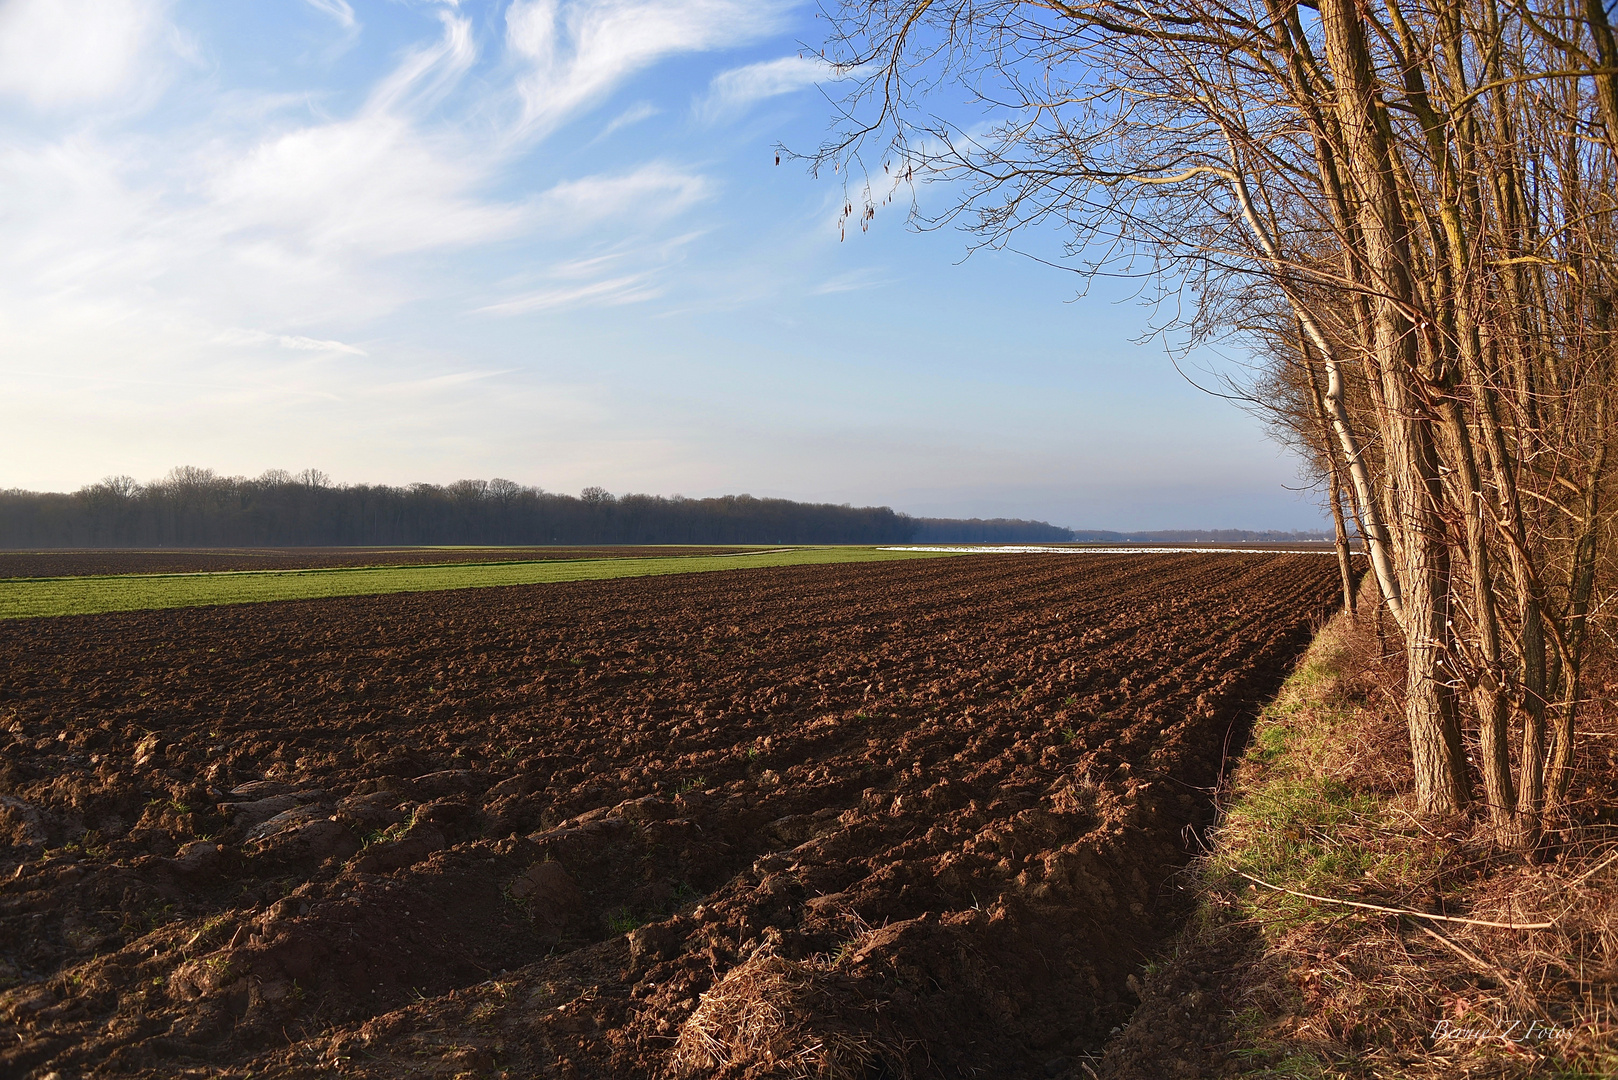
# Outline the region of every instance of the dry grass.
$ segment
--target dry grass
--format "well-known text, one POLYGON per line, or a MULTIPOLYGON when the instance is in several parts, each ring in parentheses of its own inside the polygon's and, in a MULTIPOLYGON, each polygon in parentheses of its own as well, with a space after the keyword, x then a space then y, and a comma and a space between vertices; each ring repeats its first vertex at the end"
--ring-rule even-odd
POLYGON ((682 1026, 673 1053, 673 1065, 683 1075, 802 1078, 820 1080, 861 1080, 878 1072, 895 1077, 909 1076, 904 1048, 884 1027, 874 1008, 865 1008, 857 981, 837 972, 834 961, 819 957, 795 962, 764 950, 736 967, 702 997, 698 1007, 682 1026))
POLYGON ((1249 963, 1231 999, 1238 1058, 1250 1074, 1299 1077, 1618 1076, 1618 830, 1608 823, 1618 782, 1612 709, 1598 695, 1586 715, 1578 797, 1536 862, 1499 850, 1469 818, 1437 823, 1411 814, 1402 793, 1411 789, 1407 745, 1398 713, 1400 665, 1369 615, 1354 623, 1339 617, 1325 628, 1283 693, 1260 720, 1202 875, 1206 889, 1205 925, 1257 927, 1262 954, 1249 963), (1284 887, 1342 899, 1499 922, 1555 921, 1551 930, 1504 930, 1354 910, 1253 887, 1241 872, 1284 887))

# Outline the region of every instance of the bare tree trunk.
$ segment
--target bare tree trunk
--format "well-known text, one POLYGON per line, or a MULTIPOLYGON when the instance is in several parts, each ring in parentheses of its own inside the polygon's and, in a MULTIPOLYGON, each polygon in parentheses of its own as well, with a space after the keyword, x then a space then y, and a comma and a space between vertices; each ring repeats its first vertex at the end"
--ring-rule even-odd
POLYGON ((1357 617, 1356 592, 1354 585, 1350 547, 1347 536, 1342 505, 1342 486, 1334 462, 1329 480, 1330 491, 1329 495, 1334 525, 1335 546, 1344 595, 1344 611, 1352 618, 1357 617))
POLYGON ((869 132, 891 130, 893 148, 967 183, 972 193, 938 219, 969 211, 989 238, 1054 218, 1072 229, 1076 252, 1103 238, 1143 243, 1162 266, 1207 275, 1190 326, 1249 333, 1271 350, 1264 378, 1275 397, 1255 396, 1326 470, 1346 608, 1355 603, 1346 516, 1358 520, 1376 583, 1403 635, 1409 678, 1406 715, 1419 806, 1435 813, 1463 809, 1471 797, 1460 715, 1478 719, 1477 758, 1491 827, 1505 843, 1534 844, 1547 807, 1567 798, 1588 622, 1613 596, 1604 554, 1605 414, 1616 352, 1606 320, 1618 290, 1618 213, 1610 198, 1618 168, 1618 52, 1608 0, 1474 0, 1466 5, 1411 5, 1401 0, 1268 0, 1237 6, 1104 0, 1083 4, 985 5, 969 0, 841 0, 839 65, 858 75, 846 127, 817 160, 851 162, 869 132), (939 61, 1006 122, 969 138, 942 119, 914 124, 923 105, 907 65, 939 61), (1225 228, 1239 218, 1251 236, 1225 228))
POLYGON ((1418 481, 1398 491, 1401 524, 1406 532, 1405 581, 1407 685, 1406 718, 1415 775, 1417 804, 1428 813, 1449 813, 1465 808, 1471 795, 1463 767, 1464 755, 1453 689, 1455 674, 1445 664, 1450 626, 1448 585, 1450 555, 1434 505, 1437 469, 1425 426, 1407 422, 1401 435, 1407 449, 1399 472, 1418 481))
POLYGON ((1599 493, 1607 455, 1606 404, 1602 396, 1595 401, 1594 427, 1597 451, 1585 478, 1583 507, 1584 525, 1575 544, 1570 580, 1568 619, 1569 670, 1565 674, 1566 691, 1555 720, 1553 748, 1548 770, 1547 808, 1560 807, 1565 802, 1573 770, 1573 750, 1577 714, 1582 694, 1583 649, 1590 603, 1595 581, 1600 502, 1599 493))
POLYGON ((1459 403, 1453 397, 1446 402, 1443 419, 1452 466, 1457 474, 1458 500, 1465 509, 1466 547, 1473 585, 1473 629, 1479 654, 1471 680, 1472 701, 1478 715, 1480 762, 1489 817, 1498 837, 1510 846, 1530 846, 1538 840, 1534 829, 1524 829, 1520 822, 1509 757, 1509 731, 1498 617, 1493 590, 1493 572, 1489 554, 1489 538, 1479 476, 1469 430, 1459 403))
MULTIPOLYGON (((1385 604, 1395 621, 1402 627, 1404 622, 1402 588, 1392 554, 1392 539, 1377 505, 1364 451, 1343 402, 1343 384, 1340 363, 1331 344, 1316 322, 1308 306, 1288 293, 1302 335, 1301 342, 1307 367, 1307 343, 1312 342, 1322 355, 1327 375, 1323 406, 1344 456, 1360 512, 1362 531, 1385 604)), ((1230 175, 1231 185, 1246 220, 1261 248, 1279 268, 1285 265, 1270 229, 1258 214, 1245 179, 1238 170, 1230 175)))
POLYGON ((1586 0, 1585 7, 1586 20, 1595 45, 1597 71, 1594 77, 1598 100, 1606 131, 1608 144, 1618 151, 1618 43, 1607 15, 1607 0, 1586 0))
POLYGON ((1323 0, 1319 7, 1329 63, 1337 83, 1337 109, 1345 144, 1345 158, 1355 182, 1359 227, 1364 243, 1364 259, 1374 288, 1372 349, 1386 402, 1385 453, 1400 541, 1408 684, 1406 712, 1419 807, 1432 814, 1464 809, 1469 795, 1450 673, 1443 664, 1449 638, 1448 553, 1437 508, 1442 500, 1427 408, 1420 395, 1416 331, 1409 314, 1418 309, 1411 275, 1408 228, 1396 185, 1385 117, 1380 110, 1360 13, 1353 0, 1323 0))
POLYGON ((1513 460, 1499 419, 1495 391, 1485 373, 1473 367, 1467 372, 1483 437, 1485 454, 1497 500, 1498 533, 1505 538, 1513 589, 1518 605, 1518 686, 1515 707, 1523 722, 1519 769, 1518 807, 1527 827, 1534 827, 1544 797, 1542 760, 1548 672, 1542 591, 1529 556, 1527 533, 1513 460))
POLYGON ((1302 333, 1300 328, 1299 347, 1303 370, 1309 385, 1316 423, 1319 429, 1323 454, 1327 462, 1330 506, 1333 518, 1336 551, 1344 597, 1344 610, 1352 619, 1357 613, 1351 559, 1342 506, 1342 487, 1337 460, 1332 448, 1329 420, 1309 353, 1307 335, 1302 333))

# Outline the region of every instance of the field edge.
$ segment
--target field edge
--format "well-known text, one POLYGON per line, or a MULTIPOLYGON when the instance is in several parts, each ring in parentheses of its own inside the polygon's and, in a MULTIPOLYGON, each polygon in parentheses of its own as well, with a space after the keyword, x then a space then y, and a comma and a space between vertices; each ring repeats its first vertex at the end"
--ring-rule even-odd
POLYGON ((1096 1074, 1108 1080, 1230 1075, 1341 1080, 1374 1076, 1596 1077, 1618 1075, 1618 1016, 1609 986, 1601 1002, 1587 978, 1565 978, 1536 998, 1527 992, 1531 977, 1601 968, 1586 942, 1618 896, 1611 845, 1574 825, 1562 838, 1565 851, 1548 867, 1495 851, 1462 820, 1441 836, 1409 813, 1410 768, 1402 721, 1379 690, 1400 677, 1376 628, 1378 596, 1367 579, 1357 620, 1340 611, 1323 626, 1273 701, 1262 712, 1238 763, 1209 846, 1187 875, 1198 898, 1194 912, 1166 951, 1142 966, 1140 1006, 1107 1047, 1096 1074), (1318 903, 1283 890, 1508 921, 1560 916, 1558 928, 1547 932, 1483 929, 1318 903))
POLYGON ((962 552, 894 551, 865 545, 800 547, 718 555, 454 563, 413 566, 340 567, 14 579, 0 581, 0 621, 136 611, 513 586, 782 567, 951 557, 962 552))

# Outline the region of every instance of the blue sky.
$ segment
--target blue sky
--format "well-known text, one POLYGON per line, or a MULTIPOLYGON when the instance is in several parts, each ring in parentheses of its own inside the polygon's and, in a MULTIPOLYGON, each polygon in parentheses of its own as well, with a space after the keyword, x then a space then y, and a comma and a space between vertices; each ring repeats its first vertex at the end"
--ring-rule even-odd
MULTIPOLYGON (((825 133, 833 85, 808 47, 822 40, 814 6, 765 0, 202 0, 0 0, 0 486, 68 491, 112 473, 151 479, 182 463, 234 474, 319 467, 339 481, 436 482, 499 476, 552 490, 754 495, 871 504, 927 515, 1035 517, 1082 528, 1317 527, 1322 515, 1313 497, 1296 494, 1296 466, 1240 411, 1191 388, 1158 342, 1135 344, 1151 320, 1125 283, 1102 281, 1078 299, 1076 278, 1011 252, 968 252, 966 235, 906 228, 906 192, 864 231, 839 238, 840 180, 774 161, 775 143, 811 150, 825 133)), ((922 206, 942 207, 948 191, 924 187, 922 206)), ((1028 238, 1049 252, 1059 237, 1028 238)))

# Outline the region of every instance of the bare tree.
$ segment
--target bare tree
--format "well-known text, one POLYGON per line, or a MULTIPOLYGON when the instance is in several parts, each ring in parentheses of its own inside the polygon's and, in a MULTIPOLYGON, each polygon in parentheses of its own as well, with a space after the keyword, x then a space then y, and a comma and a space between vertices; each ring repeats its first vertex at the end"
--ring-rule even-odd
MULTIPOLYGON (((1436 814, 1468 809, 1475 799, 1464 740, 1474 740, 1486 816, 1503 842, 1531 847, 1568 788, 1590 614, 1607 583, 1599 581, 1613 355, 1615 134, 1618 130, 1618 53, 1602 0, 1450 4, 1378 0, 1024 3, 1013 0, 849 0, 833 10, 828 54, 856 83, 816 164, 863 175, 950 182, 959 196, 934 222, 962 222, 989 244, 1009 243, 1021 229, 1050 225, 1066 231, 1072 263, 1087 274, 1148 262, 1171 295, 1191 299, 1182 322, 1195 336, 1246 336, 1270 365, 1295 365, 1304 378, 1294 425, 1361 526, 1384 601, 1402 631, 1409 679, 1405 707, 1419 806, 1436 814), (944 117, 944 95, 965 93, 944 117)), ((880 200, 869 182, 845 212, 868 221, 880 200)))

